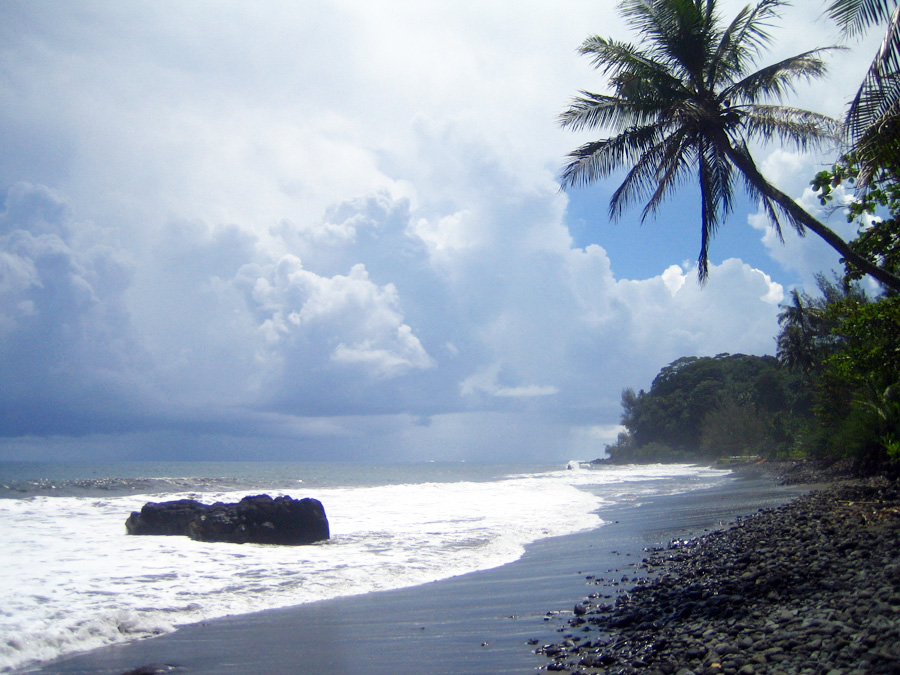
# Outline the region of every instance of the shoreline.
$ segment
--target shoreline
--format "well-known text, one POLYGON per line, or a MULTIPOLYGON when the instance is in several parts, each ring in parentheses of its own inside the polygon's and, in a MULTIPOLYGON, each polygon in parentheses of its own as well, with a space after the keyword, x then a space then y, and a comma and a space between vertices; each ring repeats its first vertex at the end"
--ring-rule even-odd
POLYGON ((826 672, 830 675, 874 675, 900 672, 900 566, 896 558, 900 537, 900 481, 870 478, 836 482, 801 496, 784 505, 747 516, 716 532, 653 551, 640 565, 643 575, 629 592, 606 604, 599 593, 582 601, 583 612, 567 621, 565 639, 538 648, 550 659, 545 666, 548 671, 657 675, 760 675, 826 672))
POLYGON ((559 621, 572 616, 573 601, 593 589, 593 575, 608 571, 617 574, 642 559, 646 547, 721 526, 737 516, 782 503, 803 492, 803 488, 778 486, 766 477, 737 477, 722 486, 649 499, 644 504, 627 504, 603 509, 600 514, 607 524, 587 532, 539 541, 529 546, 521 559, 508 565, 421 586, 219 619, 181 627, 171 634, 71 655, 27 671, 63 675, 108 675, 164 673, 372 673, 427 672, 451 675, 534 672, 549 662, 534 647, 558 639, 559 621))

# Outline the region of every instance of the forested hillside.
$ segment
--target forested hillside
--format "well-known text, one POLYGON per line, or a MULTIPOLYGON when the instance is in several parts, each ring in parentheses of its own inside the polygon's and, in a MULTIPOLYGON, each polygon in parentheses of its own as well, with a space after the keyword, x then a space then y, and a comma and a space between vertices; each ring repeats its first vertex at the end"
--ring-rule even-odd
POLYGON ((782 368, 775 357, 721 354, 714 357, 683 357, 663 368, 654 380, 649 392, 624 389, 622 396, 622 422, 626 429, 607 451, 613 461, 637 461, 709 459, 738 455, 771 455, 787 453, 811 420, 812 392, 805 377, 782 368))

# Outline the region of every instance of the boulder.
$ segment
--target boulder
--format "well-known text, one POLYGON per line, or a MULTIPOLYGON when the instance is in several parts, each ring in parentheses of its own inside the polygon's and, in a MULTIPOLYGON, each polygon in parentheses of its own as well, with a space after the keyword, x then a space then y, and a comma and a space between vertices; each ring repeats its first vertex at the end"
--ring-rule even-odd
POLYGON ((328 539, 330 535, 328 522, 322 505, 318 500, 307 498, 296 500, 286 496, 273 498, 268 495, 247 496, 236 504, 215 504, 207 511, 191 521, 188 531, 190 537, 198 541, 245 543, 249 542, 287 545, 308 544, 328 539))
POLYGON ((149 502, 144 505, 140 512, 132 512, 126 521, 126 529, 128 534, 141 535, 187 535, 189 523, 212 507, 190 499, 183 499, 178 501, 160 502, 149 502))
POLYGON ((328 521, 322 503, 315 499, 307 498, 298 500, 287 496, 273 498, 268 495, 247 496, 237 503, 217 503, 209 506, 190 499, 159 503, 147 502, 140 512, 133 512, 125 522, 128 534, 182 534, 198 541, 292 545, 309 544, 329 539, 330 534, 328 521))

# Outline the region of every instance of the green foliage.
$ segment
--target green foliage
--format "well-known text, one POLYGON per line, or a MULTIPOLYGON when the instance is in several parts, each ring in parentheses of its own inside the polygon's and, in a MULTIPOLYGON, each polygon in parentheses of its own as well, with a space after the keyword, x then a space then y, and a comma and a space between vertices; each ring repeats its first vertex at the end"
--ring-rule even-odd
POLYGON ((607 451, 614 461, 647 461, 650 456, 656 461, 681 461, 716 458, 725 455, 783 455, 791 450, 800 427, 787 420, 809 417, 810 411, 810 394, 801 376, 778 367, 777 360, 772 357, 721 354, 714 357, 683 357, 663 368, 654 380, 649 392, 626 389, 622 395, 623 410, 622 423, 627 429, 607 451))
MULTIPOLYGON (((857 291, 853 293, 824 293, 821 299, 801 303, 798 311, 807 321, 818 315, 820 330, 810 342, 830 345, 828 349, 816 352, 816 369, 810 372, 816 387, 815 426, 808 443, 810 451, 839 456, 852 456, 871 463, 900 460, 900 300, 900 296, 890 295, 873 302, 857 291)), ((859 223, 859 236, 849 244, 860 254, 893 272, 900 270, 900 159, 893 155, 877 164, 864 167, 857 154, 847 154, 830 169, 817 174, 811 184, 818 192, 823 206, 834 202, 834 189, 843 184, 854 192, 854 200, 846 205, 848 221, 859 223)), ((857 268, 845 262, 844 288, 862 276, 857 268)), ((793 360, 787 347, 790 340, 783 323, 778 346, 784 341, 787 348, 778 355, 786 364, 793 360)))
POLYGON ((858 303, 850 300, 830 306, 829 311, 840 320, 835 332, 842 337, 842 349, 829 359, 830 365, 841 372, 846 378, 877 378, 887 386, 895 384, 900 378, 900 296, 890 296, 873 303, 858 303))
POLYGON ((789 370, 801 372, 811 377, 819 376, 827 358, 839 348, 842 338, 835 332, 840 320, 829 308, 841 304, 863 304, 869 301, 860 286, 848 280, 841 281, 830 281, 823 275, 817 275, 816 280, 821 295, 815 297, 795 289, 791 291, 791 303, 781 306, 782 310, 778 316, 780 331, 776 338, 776 355, 782 365, 789 370))
POLYGON ((700 451, 707 456, 723 456, 758 455, 769 454, 770 442, 767 422, 754 405, 748 402, 742 403, 732 398, 723 402, 704 417, 701 429, 700 451))
MULTIPOLYGON (((877 210, 883 208, 894 214, 900 212, 900 165, 893 163, 879 169, 869 184, 859 191, 858 199, 848 204, 848 222, 852 222, 867 214, 875 215, 877 210)), ((843 156, 830 170, 820 171, 809 184, 819 192, 818 196, 821 204, 828 207, 833 201, 833 190, 839 186, 843 185, 856 191, 859 175, 861 170, 856 155, 851 153, 843 156)))
POLYGON ((820 428, 816 441, 818 450, 830 454, 851 454, 872 462, 900 459, 900 350, 900 297, 891 296, 872 303, 839 302, 829 306, 828 313, 838 321, 834 332, 840 339, 840 346, 825 362, 825 368, 819 388, 816 410, 820 428))
MULTIPOLYGON (((858 237, 849 244, 854 251, 868 260, 896 274, 900 271, 900 163, 896 158, 881 165, 863 188, 858 185, 862 169, 856 155, 849 154, 842 157, 831 169, 820 171, 810 183, 817 192, 823 206, 833 205, 835 188, 842 185, 853 192, 853 199, 846 205, 848 222, 859 223, 858 237)), ((846 279, 855 280, 865 275, 855 266, 844 260, 846 279)))

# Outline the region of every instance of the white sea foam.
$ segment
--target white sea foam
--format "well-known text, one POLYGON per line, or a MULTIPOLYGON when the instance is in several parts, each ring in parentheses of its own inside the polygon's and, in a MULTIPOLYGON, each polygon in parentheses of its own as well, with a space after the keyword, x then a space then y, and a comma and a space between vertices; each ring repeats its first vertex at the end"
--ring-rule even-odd
POLYGON ((597 527, 602 523, 598 509, 607 503, 701 487, 725 474, 695 467, 656 466, 514 474, 492 481, 417 482, 363 487, 319 487, 307 495, 302 484, 290 496, 314 496, 323 502, 331 525, 332 538, 328 543, 299 547, 197 543, 185 537, 131 537, 124 534, 124 518, 145 502, 192 497, 207 501, 238 501, 246 492, 177 493, 112 497, 40 497, 0 500, 0 527, 5 536, 0 558, 4 578, 0 599, 0 670, 10 671, 71 652, 174 630, 176 626, 209 618, 421 584, 515 561, 529 542, 597 527))

